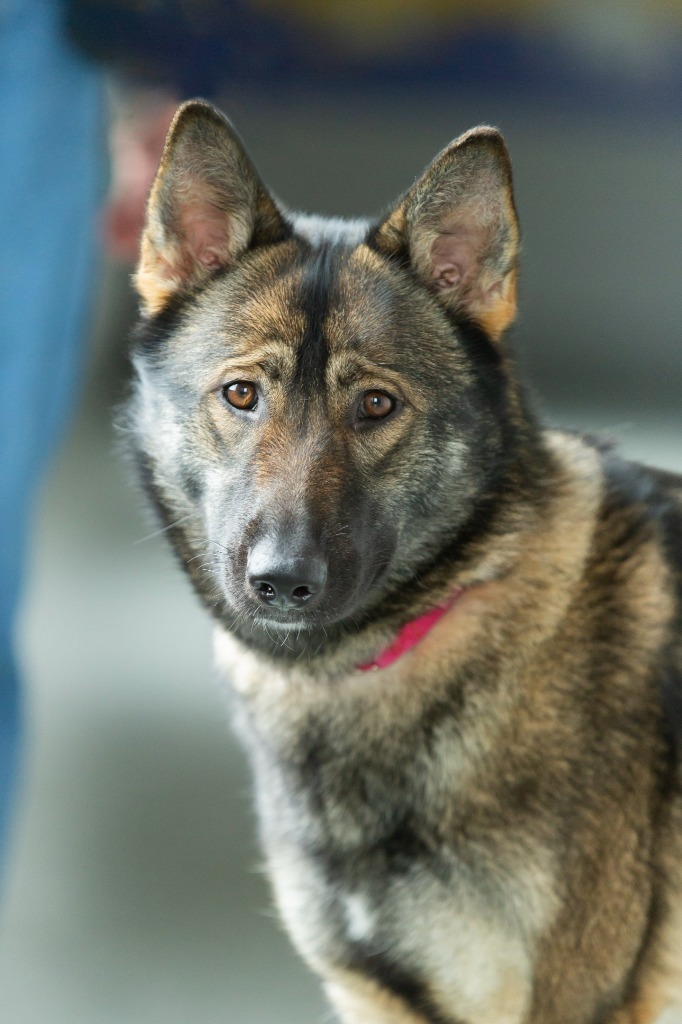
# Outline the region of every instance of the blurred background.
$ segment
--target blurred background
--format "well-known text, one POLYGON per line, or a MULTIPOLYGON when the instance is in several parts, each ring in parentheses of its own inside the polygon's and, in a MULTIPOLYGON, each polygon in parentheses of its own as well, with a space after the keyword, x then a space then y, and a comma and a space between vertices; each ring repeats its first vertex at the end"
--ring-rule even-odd
MULTIPOLYGON (((509 0, 453 3, 446 0, 130 0, 86 0, 57 7, 65 59, 82 62, 107 94, 92 145, 102 147, 101 203, 88 224, 97 239, 96 279, 83 297, 80 388, 72 391, 69 433, 44 478, 33 518, 19 628, 25 739, 20 796, 7 854, 0 922, 0 1018, 13 1024, 297 1024, 330 1019, 314 980, 299 963, 272 914, 259 856, 248 774, 232 736, 210 662, 210 628, 130 482, 116 449, 115 408, 125 395, 127 337, 136 309, 129 282, 145 196, 172 110, 180 99, 202 94, 222 107, 236 124, 266 182, 289 207, 339 215, 376 214, 408 186, 440 148, 469 126, 483 121, 500 126, 511 149, 524 242, 519 317, 512 339, 543 418, 554 424, 604 431, 630 456, 682 471, 681 330, 682 5, 676 0, 509 0)), ((0 32, 27 6, 48 0, 14 0, 1 7, 0 32)), ((52 139, 42 137, 45 174, 49 174, 52 139)))

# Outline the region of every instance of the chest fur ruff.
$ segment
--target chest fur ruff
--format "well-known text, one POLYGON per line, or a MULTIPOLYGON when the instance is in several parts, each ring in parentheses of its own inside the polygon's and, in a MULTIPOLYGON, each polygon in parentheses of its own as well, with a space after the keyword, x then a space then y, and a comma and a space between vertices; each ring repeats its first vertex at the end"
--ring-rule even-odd
POLYGON ((506 825, 502 839, 498 821, 490 819, 474 794, 476 778, 494 748, 501 722, 491 718, 485 731, 477 721, 475 735, 467 726, 469 710, 454 707, 462 698, 456 686, 436 715, 431 698, 416 686, 406 686, 407 664, 383 673, 366 673, 344 679, 334 696, 305 678, 278 677, 269 668, 266 686, 257 657, 242 650, 224 633, 216 637, 217 656, 223 670, 230 664, 235 720, 252 759, 265 852, 279 910, 299 951, 316 971, 332 981, 337 971, 349 969, 398 991, 428 978, 428 1005, 457 1008, 457 1020, 511 1024, 526 1019, 530 1005, 534 948, 554 909, 552 855, 528 835, 524 822, 506 825), (401 707, 399 716, 386 705, 391 685, 401 707))

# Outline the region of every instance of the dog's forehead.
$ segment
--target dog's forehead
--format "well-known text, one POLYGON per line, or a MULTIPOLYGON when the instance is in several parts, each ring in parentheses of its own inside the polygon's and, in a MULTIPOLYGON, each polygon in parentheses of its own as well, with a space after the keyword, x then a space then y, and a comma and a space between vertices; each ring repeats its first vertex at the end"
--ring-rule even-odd
POLYGON ((428 371, 419 345, 413 343, 427 329, 438 358, 428 363, 438 365, 440 374, 448 366, 460 372, 461 356, 451 329, 437 313, 434 302, 424 303, 423 289, 397 265, 362 241, 354 245, 327 240, 314 246, 306 239, 294 239, 253 252, 241 265, 221 276, 197 298, 192 315, 169 339, 169 365, 176 381, 201 380, 206 390, 216 386, 218 379, 235 372, 246 376, 263 371, 271 378, 298 383, 307 390, 328 385, 332 381, 344 387, 377 371, 390 371, 400 376, 421 377, 428 371))
POLYGON ((330 345, 337 341, 343 344, 349 335, 361 342, 366 342, 374 338, 394 334, 396 323, 408 314, 404 283, 396 270, 366 245, 361 245, 351 253, 339 271, 335 300, 330 306, 328 320, 330 345))
POLYGON ((278 271, 269 263, 267 275, 260 274, 257 262, 249 269, 248 279, 240 282, 238 293, 230 295, 226 310, 230 333, 238 347, 252 348, 256 345, 279 346, 285 359, 287 354, 293 359, 302 342, 322 344, 330 352, 352 349, 368 350, 376 343, 383 348, 396 334, 396 328, 409 315, 404 288, 397 272, 365 244, 354 246, 321 246, 308 251, 283 252, 278 271))

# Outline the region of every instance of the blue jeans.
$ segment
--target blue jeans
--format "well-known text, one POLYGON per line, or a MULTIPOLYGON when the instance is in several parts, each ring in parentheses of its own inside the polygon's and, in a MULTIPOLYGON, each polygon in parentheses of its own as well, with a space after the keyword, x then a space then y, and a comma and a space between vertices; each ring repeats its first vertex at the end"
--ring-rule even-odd
POLYGON ((0 859, 4 850, 19 761, 21 724, 19 682, 14 651, 14 627, 21 590, 32 503, 39 475, 60 436, 73 401, 92 279, 96 209, 102 186, 102 111, 100 75, 61 36, 58 0, 5 0, 0 9, 0 859))

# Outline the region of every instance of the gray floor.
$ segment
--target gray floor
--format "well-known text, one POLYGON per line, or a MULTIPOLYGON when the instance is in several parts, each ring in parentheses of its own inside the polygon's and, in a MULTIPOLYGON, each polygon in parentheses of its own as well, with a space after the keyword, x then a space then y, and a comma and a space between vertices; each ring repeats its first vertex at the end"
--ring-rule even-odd
MULTIPOLYGON (((299 963, 271 914, 267 888, 259 870, 246 767, 229 731, 209 661, 209 627, 159 536, 144 540, 154 530, 139 512, 139 503, 111 446, 108 389, 101 387, 101 371, 88 392, 86 406, 48 483, 39 517, 29 593, 23 622, 30 736, 23 801, 14 842, 0 937, 0 1019, 16 1024, 299 1024, 330 1019, 315 983, 299 963)), ((671 468, 682 468, 682 417, 678 411, 592 409, 554 412, 552 419, 604 429, 619 439, 627 452, 671 468)))

